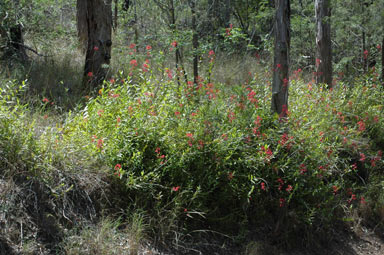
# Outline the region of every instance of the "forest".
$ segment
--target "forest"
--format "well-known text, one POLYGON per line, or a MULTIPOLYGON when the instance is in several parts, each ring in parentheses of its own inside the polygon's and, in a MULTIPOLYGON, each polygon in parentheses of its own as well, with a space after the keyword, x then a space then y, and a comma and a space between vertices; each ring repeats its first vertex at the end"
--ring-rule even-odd
POLYGON ((384 254, 384 49, 384 0, 69 0, 0 0, 0 255, 27 254, 205 254, 283 255, 303 254, 384 254))

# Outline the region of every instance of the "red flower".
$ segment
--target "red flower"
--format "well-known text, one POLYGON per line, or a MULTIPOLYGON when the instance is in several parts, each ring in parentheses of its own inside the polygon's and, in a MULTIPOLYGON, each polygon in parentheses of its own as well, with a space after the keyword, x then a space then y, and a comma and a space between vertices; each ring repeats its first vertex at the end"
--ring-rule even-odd
POLYGON ((155 151, 158 155, 160 152, 160 148, 158 146, 155 151))
POLYGON ((191 133, 187 133, 186 136, 190 138, 193 138, 193 134, 191 133))
POLYGON ((285 203, 285 199, 284 198, 280 198, 279 201, 279 206, 282 207, 283 207, 285 203))
POLYGON ((301 164, 300 167, 300 174, 302 174, 302 175, 306 173, 307 171, 306 166, 303 164, 301 164))
POLYGON ((114 168, 117 172, 120 168, 121 170, 121 164, 116 164, 114 168))
POLYGON ((266 189, 265 184, 264 182, 261 182, 261 189, 264 190, 266 189))
POLYGON ((102 139, 98 139, 96 147, 99 149, 102 149, 103 145, 103 140, 102 139))
POLYGON ((133 43, 131 43, 129 47, 132 49, 136 47, 137 46, 133 43))
POLYGON ((119 117, 117 117, 117 123, 120 123, 121 122, 121 118, 119 117))
POLYGON ((287 80, 289 79, 285 78, 283 80, 283 86, 286 87, 287 86, 289 81, 287 80))
POLYGON ((210 56, 216 55, 214 54, 216 53, 212 50, 210 50, 208 54, 210 56))
POLYGON ((364 162, 366 158, 365 154, 364 153, 360 153, 360 157, 359 161, 364 162))
POLYGON ((368 50, 365 50, 363 54, 364 54, 364 59, 367 59, 369 53, 368 50))
POLYGON ((137 64, 137 60, 133 59, 130 61, 130 65, 134 67, 135 67, 139 64, 137 64))
POLYGON ((293 189, 292 185, 288 185, 288 187, 286 189, 287 192, 291 192, 293 189))
POLYGON ((317 58, 316 59, 316 66, 319 66, 321 62, 321 59, 317 58))
POLYGON ((379 44, 376 46, 379 51, 381 51, 381 45, 379 44))
POLYGON ((50 101, 46 98, 44 98, 43 101, 44 103, 48 103, 50 101))
POLYGON ((173 41, 171 44, 173 47, 177 47, 178 44, 177 41, 173 41))
POLYGON ((88 77, 92 77, 93 76, 93 72, 88 72, 87 75, 88 77))
POLYGON ((99 49, 99 47, 95 46, 94 46, 93 50, 96 51, 100 50, 99 49))
POLYGON ((176 116, 179 116, 180 114, 179 110, 178 112, 177 110, 175 113, 176 116))
POLYGON ((175 186, 177 187, 172 187, 172 191, 177 192, 180 188, 180 186, 175 186))
POLYGON ((146 50, 150 51, 152 48, 150 45, 147 45, 146 48, 146 50))
POLYGON ((199 144, 198 149, 202 149, 204 146, 204 141, 200 140, 198 142, 199 144))
POLYGON ((337 191, 338 193, 339 188, 335 185, 332 186, 332 187, 334 195, 336 195, 337 191))
POLYGON ((279 184, 278 190, 281 190, 284 184, 284 181, 280 178, 279 177, 277 181, 279 184))
POLYGON ((363 121, 359 121, 357 124, 359 125, 359 131, 363 132, 366 128, 365 123, 363 121))
POLYGON ((277 69, 281 68, 281 64, 277 64, 276 67, 277 68, 279 68, 277 69))

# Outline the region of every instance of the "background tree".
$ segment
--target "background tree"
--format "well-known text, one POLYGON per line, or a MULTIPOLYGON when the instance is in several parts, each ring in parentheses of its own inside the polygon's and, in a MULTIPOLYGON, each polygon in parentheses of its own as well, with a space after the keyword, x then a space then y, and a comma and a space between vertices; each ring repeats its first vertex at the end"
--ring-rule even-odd
POLYGON ((274 26, 275 41, 274 48, 274 69, 272 89, 272 104, 271 109, 280 115, 280 117, 284 117, 287 115, 288 105, 289 68, 289 61, 290 39, 290 0, 275 0, 276 14, 274 26))
POLYGON ((112 22, 112 0, 77 0, 77 15, 78 35, 81 42, 83 43, 86 50, 86 55, 84 71, 83 85, 89 88, 99 84, 105 79, 108 71, 111 57, 111 48, 112 42, 111 38, 112 22))
POLYGON ((195 0, 191 0, 189 3, 190 5, 192 16, 192 31, 193 35, 192 35, 193 55, 193 70, 194 84, 197 85, 198 83, 198 62, 199 56, 198 52, 199 42, 197 26, 197 22, 196 17, 197 16, 196 9, 196 4, 195 0))
POLYGON ((332 87, 332 67, 331 32, 331 20, 330 22, 331 14, 331 8, 329 0, 316 0, 315 3, 316 30, 316 84, 323 83, 327 83, 329 88, 332 87))
POLYGON ((21 20, 21 5, 19 0, 12 1, 1 1, 0 6, 0 38, 1 36, 0 45, 2 48, 3 54, 2 58, 7 59, 12 59, 21 62, 26 62, 28 58, 25 50, 23 30, 23 26, 21 20))

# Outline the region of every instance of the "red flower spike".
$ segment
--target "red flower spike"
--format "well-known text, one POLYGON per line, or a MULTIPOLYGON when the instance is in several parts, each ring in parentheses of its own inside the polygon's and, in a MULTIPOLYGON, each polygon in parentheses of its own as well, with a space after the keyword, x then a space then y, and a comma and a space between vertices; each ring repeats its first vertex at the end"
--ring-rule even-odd
POLYGON ((172 187, 172 191, 177 192, 180 188, 180 186, 175 186, 177 187, 172 187))

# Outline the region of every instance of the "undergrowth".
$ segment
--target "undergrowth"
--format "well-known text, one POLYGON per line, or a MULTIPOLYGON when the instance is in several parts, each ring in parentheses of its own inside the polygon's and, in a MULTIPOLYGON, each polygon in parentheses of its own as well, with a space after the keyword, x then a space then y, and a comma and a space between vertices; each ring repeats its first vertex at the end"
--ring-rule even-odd
POLYGON ((45 95, 31 101, 25 100, 25 87, 31 80, 19 86, 20 82, 2 80, 0 95, 0 202, 0 222, 5 225, 2 235, 15 251, 38 249, 41 245, 47 249, 71 254, 106 253, 112 249, 118 254, 137 253, 146 238, 166 248, 178 249, 178 252, 192 252, 193 242, 209 235, 217 235, 227 242, 244 243, 256 228, 266 228, 276 243, 303 242, 314 241, 316 234, 331 229, 336 222, 344 222, 355 227, 364 219, 380 224, 384 217, 384 204, 382 175, 383 125, 383 89, 372 75, 361 77, 354 85, 339 83, 331 90, 301 79, 301 71, 297 70, 291 78, 288 118, 282 119, 270 112, 270 71, 261 68, 255 73, 246 73, 243 84, 237 84, 215 76, 214 53, 207 54, 207 71, 197 84, 179 79, 171 67, 162 69, 144 56, 133 56, 125 69, 103 84, 99 91, 78 99, 85 100, 85 106, 67 112, 56 120, 53 116, 63 112, 65 103, 55 102, 60 96, 68 97, 67 91, 45 95), (130 246, 122 241, 129 236, 130 246), (33 227, 23 230, 25 223, 33 227), (29 202, 17 207, 24 199, 29 202))

